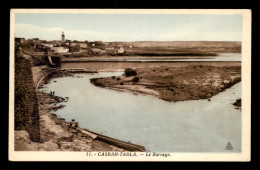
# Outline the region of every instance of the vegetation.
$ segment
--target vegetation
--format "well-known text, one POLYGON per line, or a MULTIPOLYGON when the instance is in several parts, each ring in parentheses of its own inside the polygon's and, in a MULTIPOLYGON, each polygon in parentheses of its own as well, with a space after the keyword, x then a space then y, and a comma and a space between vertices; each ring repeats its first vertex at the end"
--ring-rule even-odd
POLYGON ((69 47, 69 51, 72 52, 79 52, 80 50, 80 45, 76 44, 78 45, 71 47, 69 47))
MULTIPOLYGON (((212 63, 198 63, 197 64, 191 63, 173 63, 174 67, 169 67, 170 64, 167 62, 168 66, 156 66, 156 72, 153 72, 154 68, 150 67, 139 67, 134 70, 129 68, 125 70, 126 76, 121 76, 121 81, 118 82, 113 80, 110 78, 103 78, 98 80, 94 85, 105 87, 110 87, 116 89, 116 88, 128 90, 130 91, 153 95, 167 101, 180 101, 191 100, 206 99, 211 97, 215 95, 237 83, 241 81, 241 68, 240 63, 228 63, 230 64, 225 63, 221 66, 219 65, 223 63, 212 63), (138 75, 130 77, 126 77, 132 74, 133 71, 135 75, 137 71, 138 75), (123 82, 125 86, 118 87, 119 83, 121 86, 123 82), (176 65, 182 65, 182 67, 176 67, 176 65), (213 64, 211 66, 207 64, 213 64), (142 76, 142 82, 140 80, 142 76)), ((240 101, 238 100, 237 105, 240 101)))
POLYGON ((103 47, 104 45, 105 44, 101 41, 94 41, 95 47, 103 47))
POLYGON ((237 101, 233 103, 234 106, 238 106, 241 107, 241 98, 240 98, 236 100, 237 101))
POLYGON ((132 81, 135 83, 139 81, 139 76, 138 78, 137 76, 133 78, 132 81))
POLYGON ((25 42, 20 44, 20 47, 24 49, 29 51, 32 47, 33 45, 31 42, 27 41, 25 42))
POLYGON ((194 51, 215 52, 235 52, 240 53, 241 51, 241 42, 237 42, 219 41, 168 41, 141 41, 137 41, 133 42, 119 42, 116 44, 120 44, 124 46, 130 46, 135 47, 131 49, 139 49, 149 51, 158 51, 158 52, 163 51, 176 52, 178 51, 189 52, 191 49, 194 53, 194 51))
POLYGON ((127 76, 133 76, 137 75, 137 73, 134 69, 130 68, 127 68, 123 71, 125 72, 125 76, 129 77, 127 76))

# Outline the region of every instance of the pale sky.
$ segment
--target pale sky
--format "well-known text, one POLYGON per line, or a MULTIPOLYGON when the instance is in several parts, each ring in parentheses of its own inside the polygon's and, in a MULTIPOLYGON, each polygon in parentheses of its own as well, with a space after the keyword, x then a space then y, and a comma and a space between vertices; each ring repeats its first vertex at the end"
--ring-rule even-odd
POLYGON ((242 41, 242 15, 223 15, 175 14, 36 14, 30 13, 32 14, 15 14, 15 37, 23 37, 27 39, 32 38, 39 38, 43 40, 60 40, 62 31, 64 31, 66 39, 84 41, 84 40, 93 41, 100 40, 105 42, 114 41, 242 41))

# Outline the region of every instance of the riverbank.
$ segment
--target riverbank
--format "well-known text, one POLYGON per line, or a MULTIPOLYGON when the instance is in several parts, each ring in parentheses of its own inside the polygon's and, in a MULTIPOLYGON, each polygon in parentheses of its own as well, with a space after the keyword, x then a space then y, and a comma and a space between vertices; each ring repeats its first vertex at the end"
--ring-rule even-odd
POLYGON ((168 102, 155 97, 144 95, 137 95, 127 92, 120 92, 98 87, 91 84, 90 79, 104 77, 121 76, 124 72, 100 72, 92 74, 76 74, 72 77, 65 77, 53 79, 41 89, 47 93, 54 91, 56 95, 64 97, 69 96, 69 103, 61 103, 67 106, 54 112, 69 121, 73 119, 78 122, 80 127, 88 129, 95 132, 131 143, 142 145, 149 151, 154 152, 230 152, 223 149, 226 145, 226 141, 230 141, 235 149, 231 152, 240 152, 240 148, 241 110, 235 109, 236 107, 231 104, 241 97, 241 82, 234 85, 230 88, 209 99, 212 101, 204 100, 194 100, 175 102, 168 102), (223 128, 218 127, 230 126, 229 130, 223 134, 223 128), (216 145, 212 146, 213 141, 219 141, 216 145), (201 141, 201 136, 205 137, 201 141), (197 141, 195 143, 189 141, 197 141))
MULTIPOLYGON (((221 77, 216 79, 224 80, 226 77, 232 79, 229 83, 222 81, 226 84, 222 90, 223 90, 237 81, 241 80, 240 72, 241 62, 190 62, 158 63, 153 62, 149 63, 143 63, 129 62, 125 63, 121 62, 102 62, 94 63, 88 62, 90 63, 66 63, 62 64, 62 68, 84 68, 89 71, 121 71, 130 66, 134 67, 137 71, 137 75, 140 81, 134 82, 131 80, 135 77, 128 77, 122 76, 106 79, 109 80, 116 81, 119 85, 115 90, 123 90, 137 93, 141 93, 155 96, 160 98, 163 91, 169 92, 168 91, 170 76, 175 76, 176 80, 181 80, 177 87, 184 84, 185 87, 182 89, 187 89, 183 80, 192 76, 196 79, 201 76, 205 76, 205 73, 213 73, 221 77), (207 71, 207 69, 212 69, 212 71, 207 71), (194 69, 194 65, 196 65, 196 69, 194 69), (180 78, 184 75, 183 79, 180 78), (233 82, 232 75, 234 79, 233 82)), ((109 143, 105 137, 100 140, 91 139, 91 134, 87 135, 81 132, 82 129, 79 129, 76 122, 68 122, 54 114, 51 112, 63 107, 59 102, 64 101, 64 99, 54 95, 47 94, 37 91, 38 101, 39 102, 40 132, 41 142, 34 142, 30 140, 27 132, 22 130, 15 131, 15 150, 20 151, 84 151, 126 151, 126 150, 109 143)), ((33 84, 37 87, 41 87, 42 83, 48 83, 51 77, 64 76, 70 76, 72 75, 65 72, 59 72, 55 69, 52 69, 45 65, 37 66, 32 66, 33 84)), ((24 55, 27 59, 31 60, 29 55, 24 55)), ((210 74, 205 77, 209 78, 213 75, 210 74)), ((170 96, 164 92, 164 97, 170 96)), ((107 88, 115 88, 109 85, 107 88)), ((197 83, 202 85, 203 81, 197 83)), ((179 90, 179 94, 183 93, 179 90)), ((195 84, 190 82, 190 85, 195 84)))
MULTIPOLYGON (((72 121, 68 122, 54 114, 52 112, 63 107, 65 107, 59 103, 68 100, 54 95, 44 93, 36 89, 36 91, 38 102, 39 127, 40 135, 40 142, 35 142, 31 140, 28 132, 24 130, 19 130, 15 131, 15 151, 127 151, 131 149, 123 149, 107 142, 100 140, 94 140, 98 135, 85 131, 77 126, 77 122, 72 121)), ((58 72, 54 69, 51 69, 45 65, 39 66, 32 65, 32 71, 33 83, 35 87, 41 87, 43 83, 48 83, 51 77, 67 76, 71 76, 71 74, 64 72, 58 72)), ((23 55, 23 57, 31 61, 33 59, 28 55, 23 55)), ((107 139, 103 136, 103 140, 107 139)))
POLYGON ((188 63, 189 64, 182 63, 182 66, 177 67, 163 66, 151 67, 139 68, 135 68, 137 75, 133 76, 128 76, 124 75, 115 77, 116 76, 105 78, 97 78, 91 79, 92 84, 98 86, 112 89, 122 91, 128 91, 137 94, 144 94, 153 96, 168 101, 174 101, 172 102, 191 100, 206 99, 210 100, 211 97, 221 92, 235 84, 241 81, 241 66, 237 65, 235 66, 227 65, 223 65, 219 66, 218 63, 213 63, 213 65, 200 65, 188 63))
POLYGON ((40 104, 39 108, 40 124, 40 131, 41 143, 33 142, 29 140, 26 131, 15 131, 15 150, 46 151, 125 151, 125 150, 98 140, 93 139, 95 135, 90 133, 85 132, 77 126, 77 122, 67 122, 52 112, 63 107, 63 105, 59 104, 63 99, 53 95, 47 94, 42 92, 38 92, 38 95, 40 104))

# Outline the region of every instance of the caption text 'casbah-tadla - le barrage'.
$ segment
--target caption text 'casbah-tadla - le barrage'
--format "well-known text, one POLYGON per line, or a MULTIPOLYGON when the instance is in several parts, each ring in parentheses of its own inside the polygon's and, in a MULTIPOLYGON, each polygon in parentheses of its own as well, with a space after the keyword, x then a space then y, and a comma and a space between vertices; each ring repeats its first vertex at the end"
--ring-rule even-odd
POLYGON ((86 156, 123 156, 136 157, 140 156, 153 157, 169 157, 172 155, 168 153, 151 153, 149 152, 137 154, 136 152, 88 152, 87 151, 86 156))

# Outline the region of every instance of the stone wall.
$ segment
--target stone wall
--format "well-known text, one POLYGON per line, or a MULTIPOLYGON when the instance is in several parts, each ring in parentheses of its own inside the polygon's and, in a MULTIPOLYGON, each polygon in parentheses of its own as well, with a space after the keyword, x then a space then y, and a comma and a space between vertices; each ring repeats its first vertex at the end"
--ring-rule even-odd
POLYGON ((35 87, 33 83, 32 66, 30 61, 20 56, 16 56, 15 59, 15 130, 25 130, 29 133, 31 141, 40 142, 40 133, 39 122, 38 103, 36 91, 35 87))

